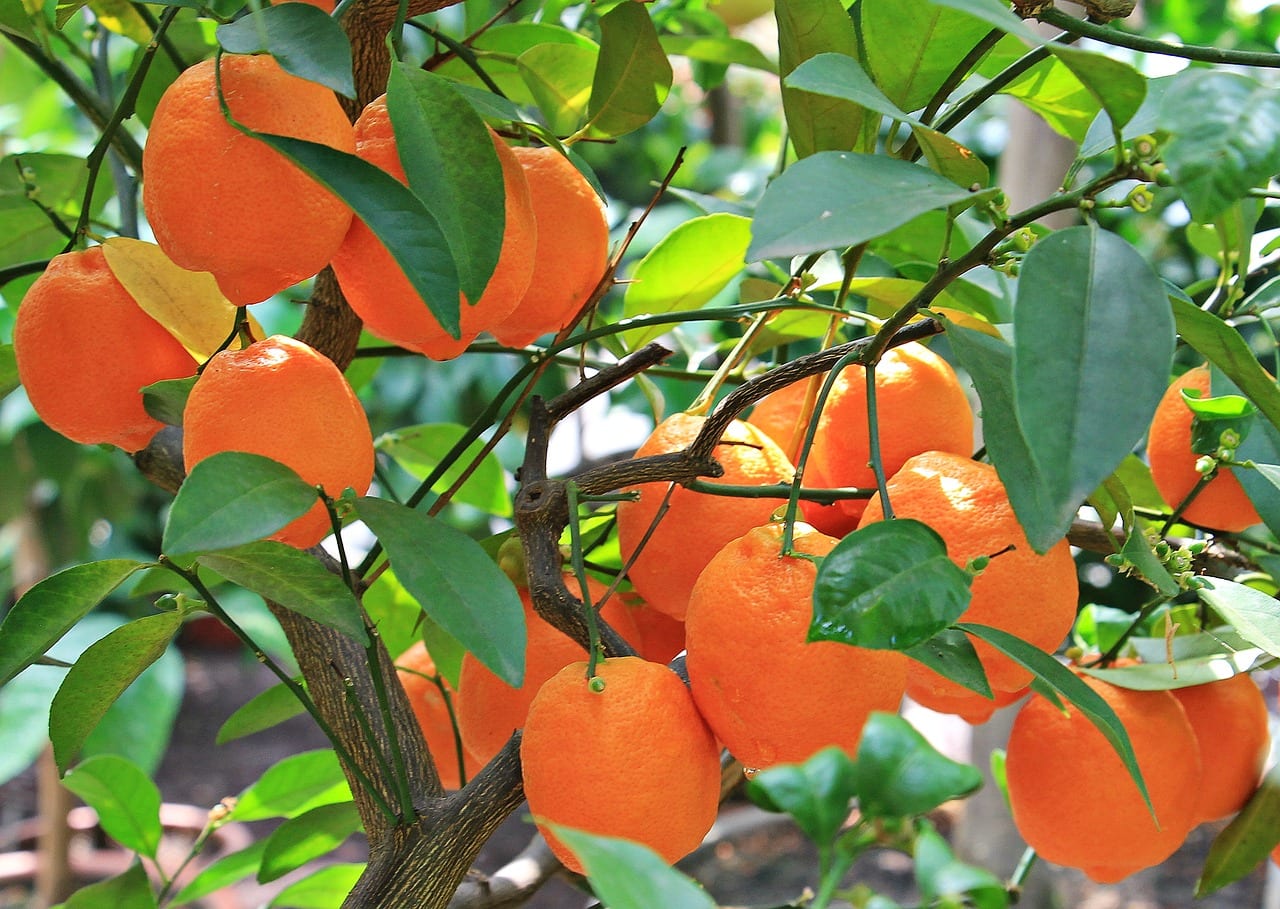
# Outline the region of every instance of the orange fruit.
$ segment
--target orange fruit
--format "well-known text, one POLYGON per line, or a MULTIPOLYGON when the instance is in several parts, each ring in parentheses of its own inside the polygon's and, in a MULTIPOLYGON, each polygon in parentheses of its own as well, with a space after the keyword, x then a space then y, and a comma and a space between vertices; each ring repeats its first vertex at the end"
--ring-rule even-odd
MULTIPOLYGON (((782 524, 769 524, 754 529, 723 547, 701 574, 693 590, 686 619, 686 663, 695 703, 719 740, 746 767, 759 769, 782 763, 804 761, 825 746, 835 745, 854 755, 867 718, 871 711, 897 711, 905 688, 908 659, 898 651, 865 649, 829 641, 806 642, 812 615, 812 590, 818 567, 803 556, 781 557, 782 524)), ((838 541, 798 522, 795 526, 794 550, 812 556, 825 556, 838 541)))
MULTIPOLYGON (((527 183, 513 150, 491 133, 503 174, 506 197, 506 220, 501 253, 495 270, 482 296, 471 306, 464 296, 460 300, 460 338, 449 337, 381 242, 360 218, 354 218, 343 242, 333 257, 332 265, 346 299, 370 332, 395 344, 441 361, 458 356, 476 336, 510 314, 529 285, 535 262, 536 225, 527 183)), ((367 105, 355 123, 357 155, 407 184, 407 177, 400 160, 384 95, 367 105)))
MULTIPOLYGON (((678 619, 684 619, 690 593, 700 572, 723 546, 752 528, 768 522, 774 510, 785 503, 785 499, 720 496, 694 492, 676 485, 671 493, 668 509, 628 571, 635 590, 651 607, 678 619)), ((749 424, 734 420, 713 451, 713 457, 725 468, 722 476, 710 482, 740 485, 758 485, 790 482, 794 470, 776 443, 749 424)), ((652 482, 626 488, 628 492, 639 492, 639 501, 622 501, 617 508, 618 537, 624 564, 637 552, 672 483, 652 482)), ((706 418, 679 412, 662 421, 639 448, 636 457, 681 451, 694 441, 706 418)))
POLYGON ((1036 695, 1015 716, 1007 746, 1006 774, 1013 821, 1026 842, 1048 861, 1081 869, 1098 883, 1111 883, 1164 860, 1178 848, 1195 822, 1195 793, 1202 775, 1195 734, 1179 702, 1170 692, 1126 690, 1087 676, 1081 678, 1113 708, 1127 731, 1154 809, 1154 819, 1138 789, 1109 742, 1083 714, 1070 706, 1065 713, 1036 695))
MULTIPOLYGON (((515 730, 523 727, 529 707, 541 684, 567 664, 587 658, 586 651, 573 640, 543 619, 535 610, 527 587, 519 586, 518 590, 524 607, 526 628, 525 669, 524 683, 519 687, 512 687, 500 679, 470 653, 464 654, 459 679, 459 696, 456 702, 458 724, 466 748, 486 763, 502 748, 515 730)), ((626 610, 617 597, 610 597, 601 613, 604 619, 629 642, 635 640, 636 635, 626 610)), ((588 578, 588 590, 594 605, 603 596, 606 587, 588 578)), ((580 595, 577 579, 565 576, 570 593, 580 595)))
MULTIPOLYGON (((323 487, 328 495, 336 498, 349 486, 362 496, 371 484, 374 460, 371 432, 363 408, 343 375, 333 362, 301 341, 278 334, 239 350, 225 350, 212 358, 193 387, 184 410, 183 455, 188 470, 205 458, 222 451, 248 452, 271 458, 293 469, 307 483, 323 487)), ((319 543, 331 530, 327 511, 319 500, 309 511, 270 537, 301 549, 319 543)))
POLYGON ((1268 710, 1261 692, 1249 674, 1241 673, 1222 680, 1195 686, 1173 689, 1172 694, 1181 704, 1196 735, 1204 777, 1197 791, 1195 822, 1219 820, 1239 810, 1256 791, 1270 747, 1268 710))
POLYGON ((199 364, 171 334, 140 307, 110 270, 100 246, 55 256, 25 294, 15 316, 13 343, 18 375, 35 411, 51 429, 81 444, 112 444, 132 453, 144 447, 163 425, 145 412, 140 388, 155 382, 193 375, 199 364))
POLYGON ((435 763, 442 785, 447 789, 457 789, 481 767, 482 763, 463 748, 461 754, 463 766, 459 766, 460 746, 446 692, 451 700, 454 692, 446 679, 440 676, 432 659, 424 644, 420 641, 415 643, 395 659, 398 677, 408 697, 414 713, 435 763))
POLYGON ((609 228, 604 205, 589 182, 566 157, 551 148, 515 147, 513 151, 527 178, 538 237, 532 278, 514 310, 489 329, 504 346, 523 347, 543 335, 556 332, 571 323, 586 304, 605 271, 608 262, 609 228))
POLYGON ((530 707, 521 742, 522 775, 529 809, 553 851, 570 870, 582 872, 581 862, 545 828, 546 822, 643 843, 672 864, 696 848, 714 823, 719 804, 720 768, 718 749, 681 679, 665 666, 632 656, 601 661, 596 667, 599 691, 586 676, 586 662, 575 662, 561 669, 541 686, 530 707))
POLYGON ((979 725, 989 720, 996 710, 1013 704, 1025 696, 1029 691, 1029 686, 1015 691, 993 690, 993 698, 988 698, 963 688, 959 689, 962 693, 956 694, 944 694, 932 693, 928 694, 928 707, 936 712, 958 716, 972 725, 979 725))
MULTIPOLYGON (((1181 390, 1195 389, 1207 397, 1210 392, 1210 372, 1206 365, 1188 371, 1173 381, 1158 404, 1149 430, 1147 450, 1153 481, 1166 503, 1175 509, 1199 482, 1200 475, 1194 468, 1199 456, 1191 450, 1192 412, 1182 399, 1181 390)), ((1238 532, 1262 521, 1231 468, 1223 467, 1217 474, 1182 512, 1182 519, 1188 523, 1226 532, 1238 532)))
POLYGON ((632 644, 640 656, 653 662, 668 663, 685 649, 685 626, 683 622, 652 608, 632 591, 615 594, 626 608, 630 624, 635 627, 636 637, 632 644))
MULTIPOLYGON (((1060 541, 1043 556, 1034 552, 1021 529, 995 468, 946 451, 929 451, 909 459, 886 483, 894 514, 926 523, 944 539, 950 559, 961 567, 975 557, 992 555, 1013 546, 998 556, 972 581, 970 603, 961 620, 1000 628, 1052 653, 1068 634, 1076 616, 1078 592, 1077 571, 1066 539, 1060 541)), ((907 695, 929 708, 952 713, 957 706, 980 713, 997 705, 914 661, 909 668, 907 695)), ((1032 680, 1029 672, 981 640, 973 642, 994 692, 1007 694, 1020 691, 1032 680)), ((884 518, 878 493, 867 504, 860 527, 884 518)))
MULTIPOLYGON (((154 114, 143 153, 143 204, 158 244, 182 268, 212 272, 224 294, 237 306, 259 302, 314 275, 327 265, 347 232, 352 213, 345 203, 268 144, 239 131, 224 119, 218 100, 213 59, 188 67, 164 92, 154 114)), ((335 95, 328 88, 287 73, 269 56, 222 55, 221 86, 234 119, 254 130, 317 142, 348 153, 355 150, 353 130, 335 95)))

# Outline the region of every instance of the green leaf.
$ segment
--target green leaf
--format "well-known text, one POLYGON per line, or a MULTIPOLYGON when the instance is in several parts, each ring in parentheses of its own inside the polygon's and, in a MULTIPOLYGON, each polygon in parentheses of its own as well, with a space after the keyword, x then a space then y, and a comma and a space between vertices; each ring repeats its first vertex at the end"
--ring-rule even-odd
POLYGON ((786 79, 798 66, 816 55, 831 52, 857 58, 858 42, 852 21, 840 0, 776 0, 774 9, 778 30, 779 62, 778 70, 783 79, 782 99, 787 131, 798 157, 804 159, 816 152, 871 148, 874 143, 874 128, 868 129, 865 109, 846 100, 820 96, 808 92, 786 87, 786 79))
POLYGON ((906 655, 947 678, 987 698, 994 697, 981 662, 972 643, 964 633, 952 628, 947 628, 920 644, 903 651, 906 655))
POLYGON ((1267 658, 1265 652, 1256 647, 1226 653, 1217 653, 1178 660, 1174 663, 1162 662, 1143 662, 1127 666, 1107 668, 1085 668, 1080 671, 1121 688, 1146 691, 1169 690, 1190 687, 1223 680, 1239 673, 1251 671, 1262 660, 1267 658))
POLYGON ((0 0, 0 31, 9 33, 33 42, 39 41, 39 37, 33 29, 30 17, 21 0, 0 0))
MULTIPOLYGON (((461 291, 471 303, 479 300, 498 262, 505 228, 505 182, 491 133, 473 107, 447 80, 421 69, 398 62, 392 66, 387 92, 387 104, 401 161, 414 194, 429 203, 453 255, 461 291)), ((430 306, 452 307, 458 300, 431 301, 430 306)))
POLYGON ((1257 358, 1239 332, 1211 313, 1203 311, 1192 302, 1171 296, 1169 302, 1174 316, 1178 334, 1196 350, 1207 358, 1247 396, 1273 425, 1280 426, 1280 389, 1258 362, 1257 358))
POLYGON ((982 785, 982 774, 974 767, 953 761, 941 754, 913 727, 900 716, 873 711, 864 727, 854 765, 854 779, 860 811, 866 816, 886 818, 924 814, 946 801, 971 794, 982 785))
POLYGON ((1146 77, 1125 62, 1101 54, 1060 44, 1047 45, 1058 60, 1071 71, 1085 88, 1091 93, 1111 119, 1116 131, 1136 115, 1146 95, 1146 77))
POLYGON ((652 120, 665 102, 672 83, 673 71, 645 5, 624 1, 600 18, 601 44, 595 68, 587 111, 588 122, 585 128, 592 137, 611 138, 634 131, 652 120))
MULTIPOLYGON (((438 423, 404 427, 382 435, 375 442, 375 448, 384 452, 420 481, 432 474, 467 433, 469 428, 453 423, 438 423)), ((511 502, 502 466, 496 455, 489 452, 454 496, 453 501, 468 504, 500 517, 511 516, 511 502)), ((483 448, 483 440, 474 440, 452 459, 452 464, 431 486, 433 492, 442 492, 452 486, 483 448)))
POLYGON ((215 35, 225 51, 238 54, 270 53, 283 69, 301 78, 319 83, 348 98, 356 98, 352 66, 351 46, 344 31, 337 21, 317 7, 306 4, 281 4, 272 6, 252 7, 248 15, 217 27, 215 35))
POLYGON ((873 522, 845 536, 819 565, 813 593, 813 615, 807 637, 809 641, 827 640, 876 649, 909 649, 927 641, 957 620, 969 605, 971 576, 948 558, 945 541, 927 525, 912 519, 873 522))
POLYGON ((1218 834, 1211 845, 1204 867, 1196 883, 1195 898, 1201 899, 1244 877, 1254 871, 1280 843, 1280 764, 1269 770, 1255 793, 1227 827, 1218 834))
POLYGON ((274 830, 267 841, 257 878, 260 884, 273 881, 311 861, 333 851, 352 834, 361 829, 360 815, 353 801, 318 806, 287 820, 274 830))
POLYGON ((886 96, 867 74, 856 58, 849 54, 826 52, 814 56, 797 66, 784 80, 784 85, 789 88, 846 100, 887 117, 915 125, 922 125, 886 96))
POLYGON ((809 838, 820 847, 824 847, 832 841, 848 819, 851 801, 858 793, 855 764, 844 751, 834 746, 822 749, 801 764, 783 764, 761 771, 747 781, 746 792, 753 802, 769 811, 789 813, 809 838))
MULTIPOLYGON (((1065 535, 1081 504, 1117 467, 1139 442, 1166 388, 1176 334, 1161 281, 1140 254, 1117 235, 1091 227, 1062 229, 1039 241, 1023 259, 1014 321, 1013 384, 1018 422, 1037 470, 1048 514, 1026 531, 1032 548, 1043 553, 1065 535), (1130 331, 1133 324, 1145 326, 1140 334, 1130 331)), ((1026 521, 1014 502, 1020 521, 1026 521)))
POLYGON ((1169 598, 1176 597, 1180 592, 1180 587, 1155 554, 1141 527, 1135 523, 1126 538, 1121 550, 1122 554, 1138 569, 1144 579, 1162 595, 1169 598))
POLYGON ((402 585, 416 598, 426 613, 502 680, 517 688, 523 681, 525 635, 523 606, 512 582, 473 539, 428 515, 385 500, 366 497, 358 499, 357 512, 382 543, 402 585))
POLYGON ((754 44, 744 39, 721 35, 676 35, 666 34, 660 36, 660 43, 665 53, 674 56, 683 56, 700 62, 727 65, 739 65, 777 75, 778 65, 772 61, 754 44))
POLYGON ((345 863, 326 866, 315 873, 292 884, 280 892, 269 904, 269 909, 340 909, 349 893, 365 870, 365 864, 345 863))
POLYGON ((677 871, 647 846, 617 838, 596 835, 566 827, 552 824, 549 829, 580 859, 596 896, 611 909, 715 909, 715 902, 698 883, 677 871))
POLYGON ((123 846, 155 860, 163 831, 160 819, 161 796, 156 784, 136 765, 116 755, 100 755, 84 761, 66 773, 62 781, 63 785, 96 811, 103 831, 123 846))
POLYGON ((191 376, 184 378, 165 380, 144 386, 142 390, 144 409, 152 418, 173 426, 181 426, 186 403, 198 376, 191 376))
POLYGON ((1176 76, 1166 91, 1160 110, 1160 125, 1172 135, 1163 149, 1163 158, 1195 221, 1208 222, 1275 174, 1280 154, 1280 90, 1242 74, 1218 70, 1188 69, 1176 76))
POLYGON ((215 454, 195 464, 180 487, 167 517, 161 547, 168 556, 179 556, 211 550, 224 550, 262 539, 277 531, 308 511, 318 500, 316 489, 304 481, 289 467, 262 455, 228 451, 215 454))
POLYGON ((922 127, 913 127, 912 134, 916 139, 927 162, 937 172, 959 186, 971 189, 987 187, 990 182, 990 173, 988 167, 978 155, 946 134, 922 127))
POLYGON ((458 299, 460 291, 458 273, 449 244, 436 217, 423 201, 395 178, 370 163, 322 144, 277 135, 251 133, 284 155, 324 186, 339 196, 370 229, 401 268, 413 288, 428 305, 441 326, 454 338, 460 337, 458 299))
POLYGON ((925 822, 917 835, 915 845, 915 877, 925 904, 945 906, 954 905, 972 906, 978 909, 1002 909, 1009 904, 1010 896, 1003 881, 985 869, 966 864, 956 859, 949 845, 930 823, 925 822))
POLYGON ((142 671, 159 659, 174 636, 183 619, 178 612, 167 612, 138 619, 116 629, 89 647, 69 670, 52 703, 50 710, 50 734, 57 766, 64 771, 108 709, 142 671))
POLYGON ((792 165, 768 186, 758 206, 747 256, 749 261, 791 256, 855 245, 874 239, 926 212, 976 200, 979 196, 922 167, 884 156, 839 152, 819 152, 792 165))
POLYGON ((155 909, 157 903, 147 873, 140 862, 134 862, 127 871, 117 876, 85 887, 77 891, 64 902, 57 905, 52 909, 102 909, 107 906, 113 909, 155 909))
POLYGON ((1213 609, 1220 617, 1248 642, 1274 656, 1280 657, 1280 602, 1265 593, 1243 584, 1213 577, 1211 584, 1197 591, 1198 598, 1213 609))
POLYGON ((20 385, 17 369, 16 358, 12 344, 0 344, 0 400, 20 385))
POLYGON ((112 559, 85 563, 69 567, 38 582, 28 590, 9 611, 0 627, 0 687, 29 666, 132 574, 147 564, 129 559, 112 559))
POLYGON ((273 727, 304 712, 305 708, 289 687, 281 683, 264 690, 239 708, 222 724, 217 733, 216 744, 220 745, 273 727))
POLYGON ((85 740, 80 755, 85 759, 102 754, 113 754, 129 760, 146 772, 154 775, 167 751, 174 724, 182 702, 186 678, 184 661, 177 648, 171 645, 120 696, 85 740))
MULTIPOLYGON (((1237 468, 1230 470, 1244 489, 1259 516, 1273 533, 1280 529, 1280 474, 1273 465, 1280 465, 1280 431, 1274 423, 1245 419, 1240 421, 1224 420, 1211 423, 1202 445, 1214 444, 1211 452, 1216 451, 1220 432, 1227 428, 1235 429, 1243 438, 1234 451, 1236 460, 1255 464, 1255 469, 1237 468)), ((1206 400, 1217 401, 1220 394, 1230 398, 1239 398, 1241 389, 1214 364, 1210 365, 1210 393, 1215 396, 1206 400)), ((1197 440, 1197 424, 1201 418, 1197 415, 1193 420, 1193 451, 1197 440)), ((1275 383, 1270 383, 1270 391, 1275 391, 1275 383)), ((1253 408, 1252 402, 1245 401, 1248 407, 1253 408)))
POLYGON ((291 546, 270 541, 260 541, 217 552, 201 554, 198 561, 227 579, 291 610, 342 632, 362 645, 369 641, 359 606, 353 594, 339 576, 330 571, 316 558, 291 546))
POLYGON ((292 755, 279 761, 264 772, 261 777, 238 795, 235 806, 227 817, 228 821, 250 821, 276 817, 293 818, 317 806, 351 801, 352 796, 336 755, 332 749, 318 749, 292 755))
MULTIPOLYGON (((631 273, 624 301, 623 318, 632 318, 643 315, 693 311, 706 304, 745 268, 745 255, 750 239, 751 222, 748 218, 726 213, 715 213, 689 220, 679 225, 647 252, 631 273)), ((637 349, 668 331, 670 326, 655 325, 626 331, 623 336, 628 349, 637 349)))
POLYGON ((267 845, 267 839, 260 839, 244 849, 222 856, 214 862, 201 870, 199 874, 177 893, 170 905, 179 906, 193 901, 246 879, 255 874, 260 864, 267 845))
POLYGON ((1088 719, 1112 746, 1137 786, 1149 810, 1155 812, 1126 730, 1110 705, 1069 669, 1048 653, 1000 629, 969 623, 959 623, 956 627, 986 642, 1034 674, 1049 692, 1068 701, 1088 719))
POLYGON ((599 48, 575 45, 547 44, 534 46, 520 55, 517 61, 520 75, 551 130, 559 135, 575 132, 584 119, 591 94, 591 87, 599 54, 599 48))
POLYGON ((1257 412, 1256 407, 1243 396, 1230 394, 1202 398, 1196 389, 1183 389, 1180 393, 1185 404, 1194 414, 1192 422, 1192 451, 1197 454, 1214 454, 1221 446, 1221 434, 1227 430, 1235 431, 1242 441, 1249 436, 1257 412))

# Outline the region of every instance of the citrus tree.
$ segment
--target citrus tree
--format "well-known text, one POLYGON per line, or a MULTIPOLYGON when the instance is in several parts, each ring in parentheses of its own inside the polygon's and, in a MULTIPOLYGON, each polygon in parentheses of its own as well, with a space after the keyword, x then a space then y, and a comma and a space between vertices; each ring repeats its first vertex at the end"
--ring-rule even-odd
POLYGON ((0 628, 0 709, 10 777, 49 745, 66 787, 97 809, 104 831, 138 857, 128 872, 72 894, 66 906, 182 906, 248 875, 274 881, 363 830, 369 862, 329 866, 278 894, 274 906, 435 907, 518 902, 562 864, 611 907, 705 907, 712 898, 669 866, 698 846, 733 789, 793 818, 819 849, 809 904, 894 905, 844 880, 855 858, 874 846, 910 853, 924 905, 1008 905, 1037 855, 1109 883, 1167 859, 1196 824, 1230 816, 1197 886, 1207 893, 1251 872, 1280 841, 1275 787, 1262 777, 1268 711, 1249 673, 1280 659, 1276 532, 1280 529, 1280 399, 1273 328, 1280 121, 1276 12, 1207 21, 1192 3, 1151 4, 1145 33, 1128 2, 1086 3, 1083 20, 1046 3, 958 0, 776 0, 771 19, 730 0, 511 3, 345 0, 338 4, 0 2, 2 100, 21 117, 0 173, 1 347, 7 518, 42 513, 49 571, 8 562, 15 597, 0 628), (285 819, 270 837, 191 876, 159 858, 159 794, 151 778, 177 704, 171 643, 183 625, 213 615, 280 681, 228 719, 219 740, 253 734, 306 711, 332 747, 289 757, 211 811, 206 834, 233 820, 285 819), (977 769, 944 758, 896 714, 903 696, 977 724, 1018 703, 1008 750, 994 758, 1028 856, 1015 871, 961 863, 927 816, 981 785, 977 769), (1010 203, 993 130, 1010 99, 1027 107, 1076 150, 1044 198, 1010 203), (550 851, 528 881, 488 883, 467 873, 482 844, 526 800, 550 851), (636 455, 555 468, 558 427, 623 424, 627 411, 653 418, 636 455), (1116 605, 1079 591, 1077 564, 1089 560, 1143 592, 1116 605))

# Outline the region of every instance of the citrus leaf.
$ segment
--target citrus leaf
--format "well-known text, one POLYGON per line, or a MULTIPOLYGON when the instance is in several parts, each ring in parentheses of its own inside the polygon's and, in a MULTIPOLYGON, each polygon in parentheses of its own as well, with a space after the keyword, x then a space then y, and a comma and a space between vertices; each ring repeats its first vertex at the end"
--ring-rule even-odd
POLYGON ((475 540, 428 515, 386 500, 364 497, 357 500, 357 512, 382 543, 401 583, 415 598, 430 617, 505 682, 519 687, 524 677, 525 615, 514 585, 475 540))
POLYGON ((853 777, 860 811, 867 816, 887 818, 924 814, 951 799, 966 796, 982 786, 982 775, 975 767, 956 762, 938 752, 915 728, 899 716, 878 711, 871 713, 863 730, 853 768, 853 777))
POLYGON ((194 901, 254 875, 260 865, 267 843, 267 839, 260 839, 244 849, 219 857, 216 861, 201 870, 199 874, 177 893, 170 905, 178 906, 194 901))
POLYGON ((347 894, 351 891, 364 871, 365 865, 361 863, 340 863, 327 866, 285 888, 268 904, 268 909, 338 909, 345 902, 347 894))
POLYGON ((167 516, 161 546, 166 555, 175 556, 231 548, 267 537, 308 511, 318 500, 316 489, 304 481, 290 468, 265 456, 241 452, 218 452, 194 465, 181 486, 167 516))
POLYGON ((1250 671, 1261 661, 1267 659, 1266 652, 1256 647, 1227 653, 1218 653, 1186 659, 1178 659, 1175 663, 1161 662, 1144 662, 1126 666, 1105 668, 1083 668, 1081 672, 1122 688, 1147 691, 1168 690, 1195 686, 1223 680, 1237 674, 1250 671))
POLYGON ((289 756, 273 765, 237 796, 235 806, 228 816, 227 820, 248 821, 279 817, 293 818, 317 806, 351 801, 351 793, 336 755, 331 749, 317 749, 289 756))
POLYGON ((559 135, 575 132, 585 116, 591 93, 591 86, 599 54, 599 48, 575 45, 547 44, 532 47, 519 55, 517 62, 520 75, 551 130, 559 135))
POLYGON ((652 120, 665 102, 673 80, 673 71, 645 5, 622 2, 600 18, 601 40, 587 109, 588 121, 586 128, 592 137, 605 138, 619 136, 635 130, 652 120))
POLYGON ((239 708, 223 722, 217 733, 216 744, 221 745, 273 727, 304 712, 305 708, 291 689, 282 683, 264 690, 239 708))
POLYGON ((848 819, 851 801, 858 793, 855 764, 840 748, 828 747, 822 749, 801 764, 782 764, 759 772, 746 782, 746 792, 753 802, 769 811, 788 813, 814 843, 823 846, 832 841, 848 819))
MULTIPOLYGON (((1062 229, 1036 243, 1022 263, 1014 322, 1013 383, 1017 419, 1038 474, 1047 514, 1025 529, 1031 546, 1042 554, 1064 536, 1082 503, 1120 464, 1140 440, 1166 388, 1176 337, 1163 285, 1141 254, 1117 235, 1091 227, 1062 229), (1136 336, 1130 329, 1137 319, 1145 328, 1136 336)), ((1020 522, 1027 520, 1014 501, 1020 522)))
POLYGON ((1202 871, 1196 883, 1195 897, 1201 899, 1244 877, 1258 867, 1280 843, 1280 764, 1269 770, 1255 793, 1227 827, 1218 834, 1211 845, 1202 871))
POLYGON ((902 651, 908 656, 947 678, 987 698, 994 698, 982 664, 972 643, 964 633, 952 628, 947 628, 922 643, 902 651))
POLYGON ((956 859, 947 841, 926 820, 916 838, 914 853, 916 881, 926 905, 948 906, 953 905, 973 906, 977 909, 1002 909, 1009 904, 1010 898, 1004 882, 985 869, 966 864, 956 859))
POLYGON ((1146 77, 1126 63, 1094 52, 1054 43, 1047 46, 1058 60, 1069 69, 1096 100, 1108 115, 1117 131, 1134 117, 1141 106, 1146 94, 1146 77))
POLYGON ((665 34, 660 36, 661 46, 668 55, 685 57, 702 62, 726 65, 739 65, 777 75, 778 65, 771 60, 754 44, 744 39, 720 35, 677 35, 665 34))
POLYGON ((1135 523, 1126 538, 1121 550, 1126 559, 1137 568, 1143 578, 1162 595, 1169 598, 1176 597, 1180 592, 1180 587, 1155 554, 1141 527, 1135 523))
POLYGON ((807 637, 809 641, 828 640, 875 649, 908 649, 928 641, 960 617, 969 604, 971 577, 949 559, 944 539, 925 524, 912 519, 873 522, 845 536, 820 563, 813 591, 813 615, 807 637))
POLYGON ((64 902, 57 905, 52 909, 101 909, 108 906, 114 909, 155 909, 157 902, 146 872, 140 862, 134 862, 124 873, 101 882, 89 885, 75 892, 64 902))
MULTIPOLYGON (((452 486, 483 448, 484 442, 477 439, 470 442, 461 452, 454 454, 453 449, 468 433, 468 428, 455 423, 437 423, 404 427, 382 435, 375 441, 375 448, 384 452, 421 482, 433 474, 447 457, 452 465, 432 483, 431 491, 442 492, 452 486)), ((454 495, 453 501, 468 504, 497 516, 506 517, 511 515, 511 500, 506 484, 506 476, 496 454, 489 452, 454 495)))
POLYGON ((1213 577, 1211 584, 1197 591, 1198 598, 1213 609, 1220 617, 1248 642, 1274 656, 1280 656, 1280 602, 1264 593, 1246 585, 1213 577))
POLYGON ((174 426, 181 426, 187 400, 199 376, 192 376, 184 378, 164 380, 142 387, 143 405, 148 415, 161 422, 174 426))
POLYGON ((798 158, 802 159, 821 151, 873 148, 876 123, 869 118, 864 108, 846 100, 822 96, 786 87, 785 80, 800 64, 821 53, 831 52, 857 57, 858 41, 852 21, 840 0, 775 0, 774 10, 778 31, 779 61, 778 71, 783 78, 782 101, 787 131, 798 158))
POLYGON ((67 772, 62 781, 63 785, 96 811, 102 830, 123 846, 149 858, 155 859, 162 835, 160 815, 161 796, 156 784, 136 765, 118 755, 102 754, 85 760, 67 772))
POLYGON ((282 4, 270 6, 252 6, 249 13, 240 19, 216 27, 216 38, 226 51, 239 54, 270 53, 284 70, 301 78, 319 83, 348 98, 356 98, 350 42, 338 22, 319 8, 308 4, 282 4))
POLYGON ((184 661, 176 647, 171 645, 123 691, 85 740, 81 749, 81 758, 86 759, 102 754, 113 754, 127 759, 147 773, 155 774, 168 749, 175 721, 182 703, 186 678, 184 661))
POLYGON ((126 579, 147 564, 129 559, 110 559, 71 566, 38 582, 27 591, 9 611, 0 627, 0 686, 4 685, 43 654, 126 579))
POLYGON ((784 80, 784 85, 789 88, 845 100, 882 115, 914 125, 921 125, 917 120, 906 113, 884 94, 868 75, 854 56, 842 53, 825 52, 816 55, 798 65, 784 80))
POLYGON ((715 909, 715 902, 698 883, 677 871, 647 846, 621 839, 597 835, 550 823, 549 828, 581 861, 594 892, 609 909, 715 909))
POLYGON ((362 826, 359 812, 353 802, 341 802, 315 807, 286 821, 274 830, 268 839, 257 876, 258 883, 270 882, 335 849, 352 834, 360 830, 362 826))
POLYGON ((1186 342, 1207 358, 1247 396, 1273 425, 1280 426, 1280 389, 1258 362, 1257 358, 1239 332, 1211 313, 1203 311, 1193 303, 1176 297, 1170 297, 1169 301, 1175 320, 1178 333, 1186 342))
POLYGON ((142 617, 119 627, 86 649, 68 672, 52 702, 49 715, 50 735, 57 766, 64 771, 108 709, 144 670, 159 659, 173 638, 183 618, 177 611, 142 617))
POLYGON ((270 541, 262 541, 200 555, 199 562, 231 581, 257 593, 263 598, 342 632, 361 644, 367 644, 369 640, 359 605, 350 589, 342 580, 311 555, 287 545, 270 541))

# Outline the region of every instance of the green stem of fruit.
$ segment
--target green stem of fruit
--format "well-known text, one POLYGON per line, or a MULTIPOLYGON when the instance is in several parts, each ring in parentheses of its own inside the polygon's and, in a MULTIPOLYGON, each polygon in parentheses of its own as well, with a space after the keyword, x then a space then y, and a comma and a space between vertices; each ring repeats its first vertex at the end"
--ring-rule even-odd
POLYGON ((870 462, 879 492, 883 514, 886 520, 892 520, 894 516, 888 493, 880 443, 877 398, 875 379, 876 362, 870 361, 865 364, 865 383, 867 403, 867 414, 870 462))
POLYGON ((1025 884, 1026 879, 1037 861, 1038 855, 1034 848, 1028 847, 1020 858, 1019 862, 1007 883, 1006 889, 1011 895, 1019 893, 1025 884))
MULTIPOLYGON (((779 498, 788 496, 797 488, 794 483, 769 484, 756 486, 752 485, 719 484, 701 480, 694 480, 684 485, 691 491, 707 494, 746 498, 779 498)), ((800 486, 798 491, 800 499, 828 504, 838 501, 854 499, 866 499, 875 494, 876 490, 858 487, 820 488, 800 486)))
POLYGON ((1162 594, 1154 597, 1142 605, 1131 623, 1108 650, 1095 660, 1088 663, 1088 668, 1105 668, 1117 659, 1130 638, 1136 633, 1138 629, 1155 610, 1171 599, 1162 594))
POLYGON ((587 627, 589 640, 586 678, 591 679, 595 677, 597 663, 601 648, 598 622, 596 612, 591 600, 584 561, 579 519, 579 498, 577 484, 569 480, 566 484, 566 493, 569 515, 568 526, 570 537, 572 570, 580 588, 580 595, 583 605, 583 614, 587 627))
POLYGON ((1217 474, 1216 468, 1212 473, 1201 476, 1193 487, 1164 522, 1160 531, 1160 536, 1167 536, 1174 524, 1178 522, 1185 511, 1204 490, 1217 474))
POLYGON ((1087 37, 1112 46, 1123 47, 1145 53, 1177 57, 1201 62, 1272 68, 1280 68, 1280 55, 1273 53, 1244 51, 1225 48, 1193 45, 1178 45, 1121 31, 1115 28, 1079 19, 1050 6, 1034 15, 1038 20, 1062 29, 1080 37, 1087 37))

